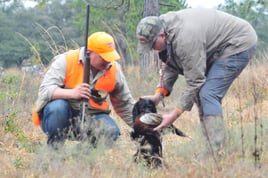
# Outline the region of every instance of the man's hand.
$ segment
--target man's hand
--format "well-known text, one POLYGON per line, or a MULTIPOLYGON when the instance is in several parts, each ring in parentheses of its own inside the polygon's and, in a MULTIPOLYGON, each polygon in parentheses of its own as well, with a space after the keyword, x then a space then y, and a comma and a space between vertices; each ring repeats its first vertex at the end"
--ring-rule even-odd
POLYGON ((85 99, 89 99, 89 98, 91 94, 90 88, 89 84, 85 83, 83 83, 77 86, 73 89, 72 90, 72 98, 75 99, 79 99, 83 98, 85 99))
POLYGON ((160 95, 162 94, 157 92, 153 95, 143 96, 140 98, 148 99, 152 100, 155 104, 155 105, 159 105, 158 104, 162 98, 161 99, 162 96, 160 95))
POLYGON ((163 120, 162 121, 158 126, 153 129, 155 131, 160 130, 166 128, 172 124, 184 111, 182 110, 178 110, 177 108, 175 109, 171 112, 167 114, 162 115, 163 120))
POLYGON ((83 99, 81 98, 89 99, 89 97, 91 94, 90 88, 89 84, 85 83, 83 83, 79 85, 72 89, 68 89, 62 88, 59 87, 55 89, 54 93, 52 95, 52 99, 83 99))

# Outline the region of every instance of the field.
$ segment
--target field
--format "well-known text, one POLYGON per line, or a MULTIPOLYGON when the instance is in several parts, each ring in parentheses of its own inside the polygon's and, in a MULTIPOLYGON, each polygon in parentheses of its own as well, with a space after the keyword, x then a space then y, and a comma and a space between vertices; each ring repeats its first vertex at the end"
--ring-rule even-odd
MULTIPOLYGON (((67 141, 64 148, 58 151, 49 150, 46 144, 46 136, 39 127, 34 126, 31 121, 31 109, 36 97, 38 88, 43 76, 33 73, 24 73, 16 69, 3 71, 0 76, 0 177, 16 178, 25 177, 29 178, 48 177, 62 177, 66 178, 77 177, 120 178, 139 178, 143 177, 166 178, 189 177, 193 178, 210 177, 266 177, 268 169, 268 81, 268 66, 264 64, 248 66, 234 83, 227 94, 223 101, 224 115, 227 132, 227 144, 223 159, 216 163, 212 156, 204 160, 199 160, 196 156, 204 151, 203 137, 200 133, 198 113, 196 107, 182 115, 174 124, 194 139, 178 137, 172 134, 167 134, 163 136, 165 167, 160 169, 148 169, 141 164, 133 163, 132 157, 136 150, 136 143, 130 139, 129 133, 130 129, 113 111, 112 115, 120 126, 122 134, 119 140, 110 149, 100 146, 99 149, 88 149, 86 144, 71 141, 67 141), (253 156, 254 151, 259 155, 253 156)), ((153 94, 158 78, 156 70, 149 71, 146 77, 140 76, 138 67, 129 67, 124 71, 131 90, 135 99, 148 94, 153 94)), ((176 102, 176 98, 180 93, 184 83, 182 76, 177 83, 171 96, 165 99, 166 107, 159 105, 158 109, 161 114, 173 109, 176 102)))

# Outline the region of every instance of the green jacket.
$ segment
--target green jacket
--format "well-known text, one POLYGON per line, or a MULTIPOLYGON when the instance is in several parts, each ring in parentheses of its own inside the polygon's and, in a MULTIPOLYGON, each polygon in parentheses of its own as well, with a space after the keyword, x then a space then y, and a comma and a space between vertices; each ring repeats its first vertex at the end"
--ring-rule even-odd
POLYGON ((208 71, 209 67, 215 60, 236 54, 246 50, 257 44, 257 36, 255 31, 249 23, 242 19, 226 13, 212 9, 195 8, 197 9, 186 9, 174 12, 169 12, 160 16, 164 25, 164 30, 167 36, 167 46, 171 46, 171 58, 164 76, 164 82, 163 87, 171 92, 174 84, 180 74, 185 76, 186 84, 183 94, 178 100, 178 107, 184 110, 191 110, 193 103, 193 98, 203 84, 206 80, 206 72, 208 71))

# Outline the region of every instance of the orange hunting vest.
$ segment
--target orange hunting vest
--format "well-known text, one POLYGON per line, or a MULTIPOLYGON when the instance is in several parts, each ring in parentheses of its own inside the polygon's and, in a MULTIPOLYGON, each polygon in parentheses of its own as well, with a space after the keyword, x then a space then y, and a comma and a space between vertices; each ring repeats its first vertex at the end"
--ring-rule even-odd
MULTIPOLYGON (((79 49, 75 50, 73 50, 66 53, 66 75, 65 79, 64 84, 66 88, 73 88, 82 83, 83 81, 83 64, 78 60, 79 56, 79 49)), ((107 70, 105 72, 96 82, 94 89, 98 91, 99 89, 108 93, 113 91, 115 87, 116 83, 116 64, 112 62, 112 66, 107 70)), ((92 99, 89 99, 89 104, 93 109, 104 110, 104 111, 109 110, 109 105, 106 99, 100 103, 101 102, 96 102, 92 99)))
MULTIPOLYGON (((75 87, 83 82, 83 64, 78 60, 80 52, 80 48, 76 50, 72 50, 66 53, 66 74, 64 84, 65 88, 75 88, 75 87)), ((101 90, 108 93, 113 91, 115 87, 116 83, 116 64, 112 63, 111 67, 97 80, 95 85, 94 88, 96 91, 101 90)), ((107 111, 109 110, 109 105, 106 99, 101 102, 96 102, 92 99, 90 99, 89 102, 89 107, 92 109, 107 111)), ((34 112, 34 110, 33 109, 32 115, 32 119, 35 125, 39 125, 41 124, 40 119, 38 113, 34 112)))

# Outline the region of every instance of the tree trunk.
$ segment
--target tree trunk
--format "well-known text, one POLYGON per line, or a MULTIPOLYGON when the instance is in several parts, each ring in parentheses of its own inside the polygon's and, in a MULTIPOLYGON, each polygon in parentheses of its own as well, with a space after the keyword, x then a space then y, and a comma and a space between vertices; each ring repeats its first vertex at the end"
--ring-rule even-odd
MULTIPOLYGON (((158 57, 158 52, 152 50, 149 53, 140 55, 140 62, 141 60, 140 67, 140 73, 142 77, 142 78, 146 76, 148 72, 152 72, 148 70, 156 69, 153 67, 157 65, 158 57)), ((160 9, 159 0, 144 0, 144 6, 143 13, 143 17, 150 16, 159 16, 160 12, 160 9)))
POLYGON ((144 17, 149 16, 159 16, 160 14, 160 9, 159 0, 144 0, 144 6, 143 15, 144 17))

